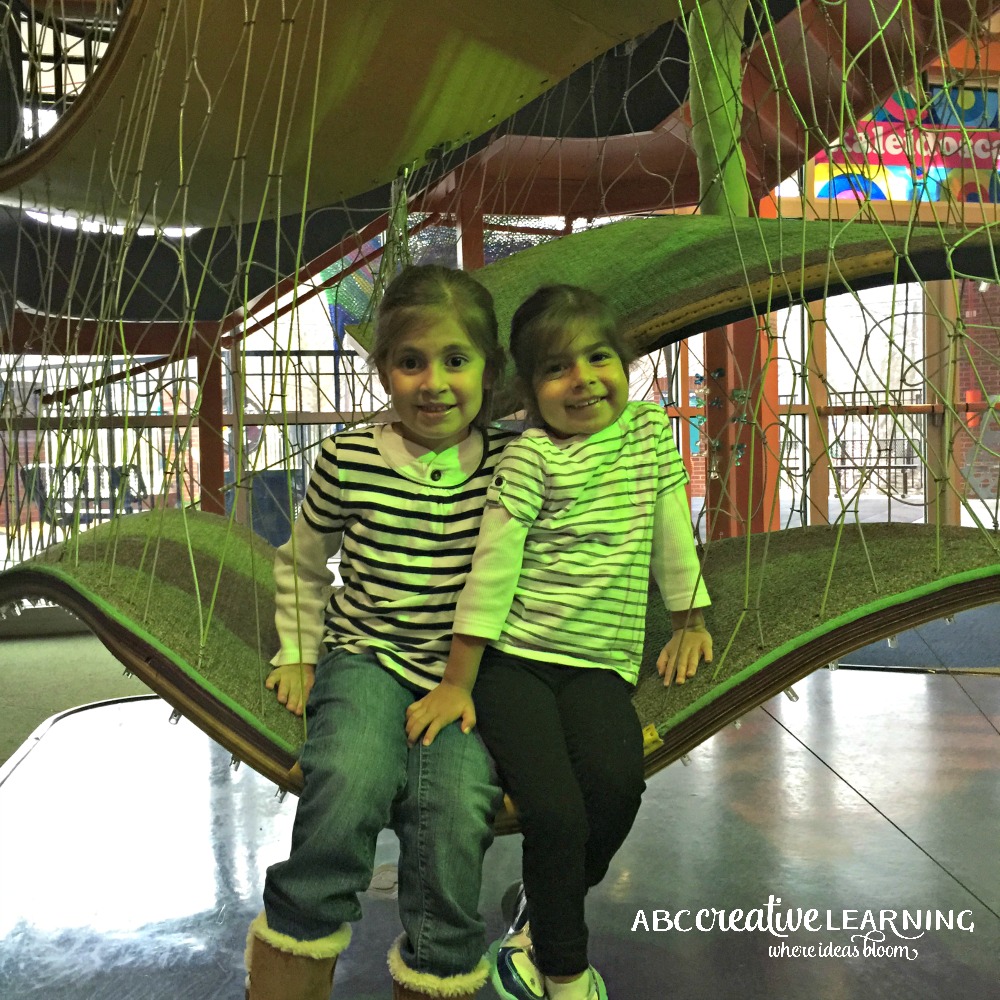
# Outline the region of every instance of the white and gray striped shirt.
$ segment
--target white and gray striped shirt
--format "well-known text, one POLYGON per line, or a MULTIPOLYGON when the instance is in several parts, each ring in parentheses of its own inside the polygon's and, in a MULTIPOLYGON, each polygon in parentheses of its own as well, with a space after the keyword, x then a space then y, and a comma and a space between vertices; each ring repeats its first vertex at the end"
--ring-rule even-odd
POLYGON ((687 474, 673 440, 668 417, 656 404, 631 402, 616 422, 596 434, 560 440, 537 428, 508 445, 487 493, 487 511, 471 574, 455 617, 455 632, 487 638, 495 647, 521 656, 569 666, 611 668, 635 683, 642 655, 651 565, 668 607, 675 611, 710 603, 700 575, 685 490, 687 474), (651 562, 655 532, 656 541, 669 541, 651 562))

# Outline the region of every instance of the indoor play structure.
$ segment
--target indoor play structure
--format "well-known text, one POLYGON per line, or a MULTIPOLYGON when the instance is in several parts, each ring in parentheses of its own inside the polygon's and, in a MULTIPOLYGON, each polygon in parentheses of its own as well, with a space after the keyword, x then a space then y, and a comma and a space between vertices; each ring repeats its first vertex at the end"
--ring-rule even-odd
MULTIPOLYGON (((647 775, 652 775, 813 672, 880 638, 1000 600, 998 266, 997 4, 983 0, 918 0, 900 5, 862 0, 648 0, 465 4, 443 0, 369 4, 42 0, 4 5, 0 194, 0 602, 12 614, 41 601, 69 609, 136 677, 233 755, 288 792, 299 788, 294 764, 305 730, 262 686, 274 644, 272 551, 285 536, 319 439, 333 427, 385 418, 386 402, 364 362, 369 311, 398 261, 442 259, 476 271, 495 297, 502 331, 517 304, 539 284, 563 280, 595 289, 612 301, 644 366, 646 391, 672 413, 686 461, 704 477, 695 505, 717 659, 684 688, 663 689, 652 663, 669 630, 660 601, 650 600, 646 648, 654 652, 633 698, 647 733, 647 775), (857 324, 840 326, 828 303, 837 296, 856 304, 857 324), (865 523, 859 506, 876 497, 886 516, 865 523), (888 315, 874 314, 865 293, 888 294, 888 315), (852 453, 844 428, 852 421, 865 445, 852 453), (838 350, 850 374, 838 383, 831 373, 838 350)), ((507 382, 498 394, 494 417, 511 418, 522 406, 507 382)))

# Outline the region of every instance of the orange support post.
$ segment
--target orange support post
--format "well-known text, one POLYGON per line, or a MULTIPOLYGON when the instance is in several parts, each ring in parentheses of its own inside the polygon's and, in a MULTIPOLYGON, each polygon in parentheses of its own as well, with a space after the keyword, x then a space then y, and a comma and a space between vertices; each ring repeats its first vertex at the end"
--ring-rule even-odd
POLYGON ((747 533, 779 529, 778 476, 780 449, 777 367, 772 354, 772 341, 760 319, 748 319, 705 334, 706 393, 706 433, 709 441, 707 488, 709 538, 733 537, 747 533))
POLYGON ((456 223, 458 246, 458 267, 467 271, 482 268, 485 264, 485 240, 484 215, 481 205, 482 172, 477 171, 463 171, 459 179, 460 188, 458 193, 456 223))
MULTIPOLYGON (((977 389, 967 389, 964 393, 964 399, 966 404, 983 402, 983 393, 977 389)), ((981 419, 979 413, 967 408, 967 413, 966 424, 969 429, 974 429, 978 427, 981 419)))
POLYGON ((225 514, 224 486, 225 446, 223 428, 223 371, 221 350, 216 324, 211 324, 210 329, 198 326, 196 330, 196 354, 200 401, 198 413, 198 431, 200 458, 201 492, 201 509, 206 512, 225 514))

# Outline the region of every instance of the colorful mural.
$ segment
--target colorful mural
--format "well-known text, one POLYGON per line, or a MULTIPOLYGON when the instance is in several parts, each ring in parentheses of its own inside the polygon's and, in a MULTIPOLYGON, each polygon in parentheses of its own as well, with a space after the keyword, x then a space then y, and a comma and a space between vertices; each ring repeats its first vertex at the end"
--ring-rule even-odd
POLYGON ((909 93, 896 93, 871 116, 846 131, 841 146, 815 157, 814 198, 834 199, 1000 203, 1000 101, 996 90, 930 86, 928 102, 922 106, 909 93))

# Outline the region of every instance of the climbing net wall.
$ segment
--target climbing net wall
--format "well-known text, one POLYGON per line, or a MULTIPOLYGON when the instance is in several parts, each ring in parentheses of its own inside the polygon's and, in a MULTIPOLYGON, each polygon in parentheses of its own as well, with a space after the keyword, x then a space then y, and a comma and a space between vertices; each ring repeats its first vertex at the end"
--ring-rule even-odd
MULTIPOLYGON (((810 551, 820 594, 793 635, 835 618, 830 583, 843 566, 846 527, 903 522, 929 527, 912 562, 933 578, 967 570, 947 554, 942 530, 964 524, 978 531, 977 568, 996 564, 1000 457, 1000 280, 991 240, 1000 194, 999 56, 991 19, 998 4, 954 0, 883 7, 861 0, 752 3, 637 2, 632 13, 570 16, 531 4, 492 24, 485 14, 454 23, 447 5, 390 3, 349 13, 322 3, 242 4, 53 3, 3 5, 0 322, 0 565, 13 571, 53 552, 72 565, 89 533, 138 532, 136 514, 214 512, 274 546, 286 538, 320 441, 335 428, 388 418, 388 402, 366 358, 369 312, 400 259, 481 268, 503 322, 540 280, 580 280, 612 299, 640 356, 632 372, 633 395, 666 407, 691 474, 692 513, 708 567, 723 541, 830 525, 830 545, 810 551), (505 37, 528 17, 538 31, 505 37)), ((769 547, 742 547, 732 635, 752 618, 756 651, 781 644, 763 628, 769 547)), ((191 662, 201 665, 225 573, 202 585, 191 662)), ((884 582, 860 527, 864 571, 878 597, 924 584, 884 582)), ((517 419, 522 402, 504 394, 498 418, 517 419)), ((751 655, 722 642, 737 670, 751 655)), ((268 637, 250 641, 266 661, 268 637)))
MULTIPOLYGON (((392 191, 384 185, 333 204, 259 221, 275 204, 272 185, 236 204, 243 226, 162 224, 156 210, 178 193, 160 191, 143 205, 129 200, 126 184, 114 191, 115 219, 98 214, 102 170, 114 171, 119 150, 153 145, 164 116, 176 130, 164 144, 191 148, 184 185, 196 188, 217 165, 210 129, 184 115, 211 53, 194 7, 178 11, 178 22, 124 13, 112 3, 6 7, 4 38, 7 163, 46 174, 43 151, 100 88, 102 65, 116 46, 148 44, 162 70, 139 77, 133 109, 94 110, 110 160, 70 165, 80 189, 46 204, 35 188, 9 187, 4 220, 8 251, 0 292, 4 302, 3 453, 0 514, 7 536, 6 564, 26 557, 64 532, 149 505, 199 501, 203 479, 199 419, 207 375, 197 367, 197 341, 215 339, 222 399, 223 508, 231 510, 255 476, 266 507, 282 476, 297 497, 318 440, 331 426, 375 416, 386 403, 349 328, 363 320, 376 287, 392 191), (166 69, 186 74, 179 117, 158 110, 166 69), (309 238, 323 224, 337 239, 309 238), (306 414, 346 417, 300 423, 306 414)), ((855 52, 867 4, 707 5, 648 29, 595 57, 470 144, 443 143, 409 180, 411 258, 457 264, 470 218, 482 227, 478 264, 627 215, 720 210, 718 176, 729 184, 723 210, 853 222, 972 227, 991 221, 1000 186, 996 169, 997 91, 984 59, 988 12, 963 3, 939 5, 921 25, 890 12, 855 52), (796 94, 782 55, 790 38, 807 58, 800 72, 814 76, 811 108, 796 94), (796 132, 809 137, 802 150, 785 149, 796 132), (842 67, 831 86, 822 58, 842 67)), ((783 522, 806 524, 817 518, 805 484, 818 459, 806 429, 822 423, 833 518, 876 496, 908 518, 920 518, 927 498, 927 423, 942 415, 913 408, 951 406, 947 461, 963 519, 996 526, 997 355, 995 281, 955 272, 950 283, 896 282, 886 273, 880 292, 848 287, 821 307, 756 308, 773 347, 764 361, 778 376, 772 480, 784 484, 783 522), (932 361, 943 348, 954 352, 943 367, 932 361)), ((707 427, 714 409, 738 409, 746 386, 717 383, 699 337, 642 356, 634 392, 671 407, 701 496, 726 464, 745 462, 746 441, 724 457, 707 427)), ((268 89, 305 86, 288 54, 339 27, 324 22, 315 5, 299 4, 289 34, 277 36, 268 89)), ((232 48, 220 85, 224 96, 261 50, 261 40, 232 48)), ((275 123, 269 157, 276 165, 301 132, 275 123)), ((223 113, 252 118, 251 96, 223 113)), ((608 272, 629 270, 627 255, 605 261, 608 272)), ((323 171, 327 152, 314 150, 309 166, 323 171)), ((316 115, 317 96, 298 105, 316 115)))

